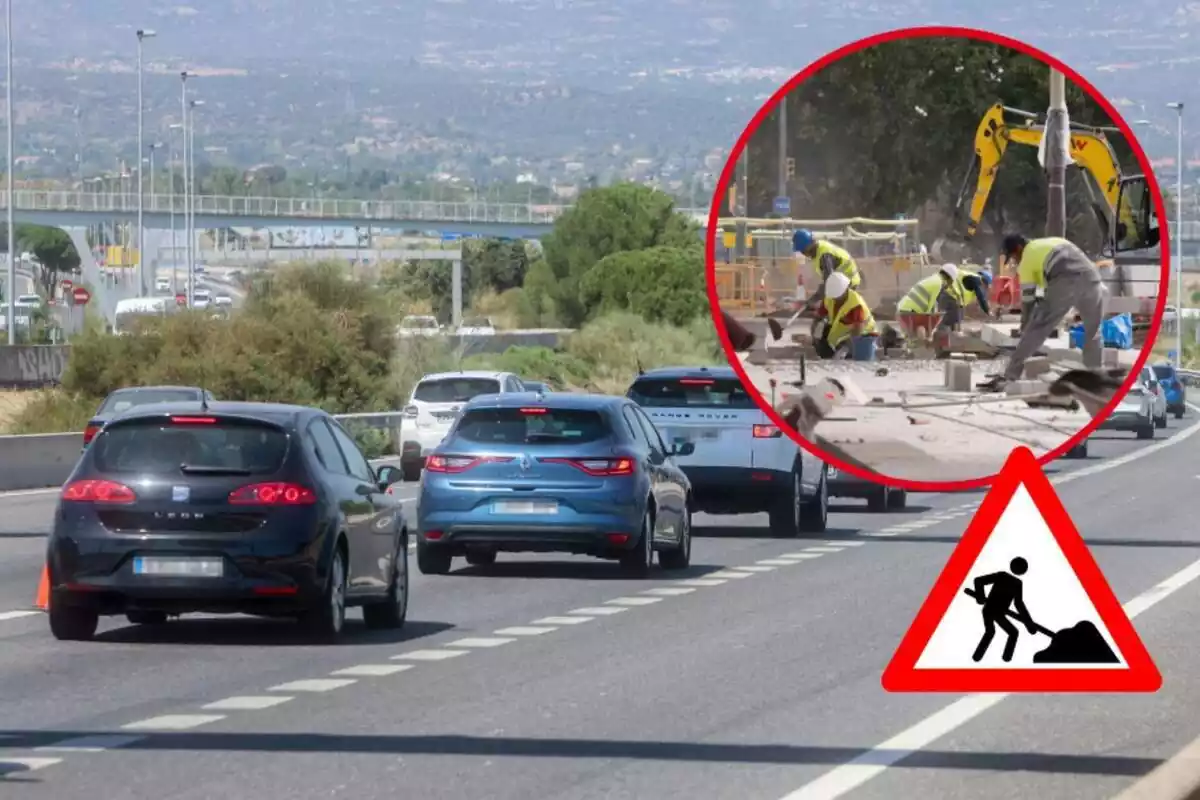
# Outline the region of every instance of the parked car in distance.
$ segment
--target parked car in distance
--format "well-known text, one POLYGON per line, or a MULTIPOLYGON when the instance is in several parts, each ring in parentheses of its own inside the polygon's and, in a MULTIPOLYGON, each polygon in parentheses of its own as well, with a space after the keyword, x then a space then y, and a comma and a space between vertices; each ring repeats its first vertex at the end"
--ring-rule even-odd
POLYGON ((218 294, 213 299, 213 303, 215 307, 230 308, 233 306, 233 298, 227 294, 218 294))
POLYGON ((48 542, 49 624, 56 639, 83 640, 93 637, 100 616, 124 614, 131 623, 157 625, 184 613, 237 613, 297 618, 316 639, 333 640, 342 633, 347 606, 361 606, 368 628, 396 628, 404 625, 408 603, 407 530, 398 500, 386 494, 386 484, 396 477, 383 470, 377 475, 349 435, 322 410, 280 404, 179 402, 135 407, 108 423, 88 447, 64 486, 48 542))
POLYGON ((1170 364, 1157 364, 1152 367, 1153 373, 1162 389, 1168 412, 1174 415, 1176 419, 1182 418, 1186 410, 1186 387, 1177 372, 1176 368, 1170 364))
POLYGON ((213 402, 214 398, 211 393, 199 387, 179 386, 143 386, 118 389, 109 394, 101 404, 85 428, 83 442, 85 449, 108 421, 133 408, 156 403, 199 402, 213 402))
POLYGON ((461 336, 493 336, 497 333, 495 327, 491 320, 485 317, 466 318, 456 331, 461 336))
POLYGON ((828 512, 828 485, 826 465, 785 436, 756 404, 733 369, 727 366, 705 367, 668 367, 641 372, 626 393, 642 409, 668 442, 692 444, 692 451, 678 455, 677 460, 693 486, 694 510, 714 514, 768 513, 772 534, 791 538, 799 533, 825 531, 828 512))
POLYGON ((411 315, 403 318, 396 329, 396 335, 401 338, 430 337, 441 335, 444 331, 434 316, 411 315))
POLYGON ((402 412, 400 433, 401 445, 401 467, 405 481, 419 480, 427 453, 439 444, 448 432, 462 407, 474 397, 487 394, 500 394, 526 391, 522 381, 513 373, 482 371, 461 371, 426 375, 415 385, 408 403, 402 412))
POLYGON ((465 556, 469 565, 484 566, 494 563, 498 552, 564 552, 619 560, 623 567, 640 576, 649 573, 657 551, 660 565, 668 570, 688 567, 691 553, 691 484, 674 458, 692 453, 694 444, 667 445, 639 406, 623 397, 565 393, 514 393, 479 396, 468 402, 444 440, 429 454, 420 487, 417 516, 417 564, 423 574, 449 573, 454 557, 465 556))

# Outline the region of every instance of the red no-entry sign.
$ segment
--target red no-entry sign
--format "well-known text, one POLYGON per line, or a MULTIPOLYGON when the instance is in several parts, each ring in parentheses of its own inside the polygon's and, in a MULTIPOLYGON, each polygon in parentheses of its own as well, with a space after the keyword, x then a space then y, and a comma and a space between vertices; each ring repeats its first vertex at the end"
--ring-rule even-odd
POLYGON ((90 300, 91 296, 89 291, 84 287, 74 287, 71 292, 72 301, 76 305, 86 305, 90 300))

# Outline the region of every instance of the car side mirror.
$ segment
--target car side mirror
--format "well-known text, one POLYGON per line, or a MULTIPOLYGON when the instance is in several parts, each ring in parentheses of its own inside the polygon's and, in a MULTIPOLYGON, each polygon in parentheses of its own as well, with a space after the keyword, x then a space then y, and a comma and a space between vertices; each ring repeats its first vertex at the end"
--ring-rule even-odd
POLYGON ((671 447, 671 456, 687 456, 692 455, 695 451, 695 443, 688 441, 683 442, 677 442, 671 447))
POLYGON ((385 465, 378 468, 376 475, 378 484, 381 491, 386 491, 386 489, 395 483, 399 482, 402 476, 401 471, 395 466, 385 465))

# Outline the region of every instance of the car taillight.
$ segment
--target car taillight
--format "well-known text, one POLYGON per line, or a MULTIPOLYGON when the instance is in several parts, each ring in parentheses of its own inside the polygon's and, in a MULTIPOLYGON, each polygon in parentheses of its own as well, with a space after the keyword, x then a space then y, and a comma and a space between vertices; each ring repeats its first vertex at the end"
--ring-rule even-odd
POLYGON ((440 473, 460 473, 484 463, 504 463, 513 461, 513 457, 485 456, 481 457, 446 455, 431 455, 426 458, 424 469, 429 472, 440 473))
POLYGON ((316 502, 316 494, 310 489, 300 485, 282 482, 268 482, 244 486, 231 493, 228 498, 228 502, 233 505, 253 505, 286 506, 311 505, 316 502))
POLYGON ((83 436, 83 444, 88 445, 95 437, 100 430, 102 426, 94 423, 89 423, 86 427, 83 436))
POLYGON ((116 482, 105 480, 86 479, 73 482, 64 487, 61 497, 64 501, 106 504, 130 504, 136 501, 137 497, 133 490, 129 487, 116 482))
POLYGON ((711 386, 716 382, 712 379, 686 378, 678 380, 679 385, 694 386, 711 386))
POLYGON ((218 420, 213 417, 189 416, 172 416, 170 420, 172 424, 180 424, 184 425, 191 424, 215 424, 218 420))
POLYGON ((782 436, 782 431, 777 427, 773 425, 759 424, 753 425, 753 438, 777 438, 782 436))
POLYGON ((541 460, 545 463, 551 463, 566 464, 593 476, 601 477, 633 475, 635 471, 636 463, 632 458, 615 458, 611 459, 601 458, 590 459, 586 458, 579 459, 571 458, 547 458, 541 460))
POLYGON ((409 419, 413 419, 417 418, 419 411, 417 406, 413 405, 407 405, 402 412, 403 418, 409 419))

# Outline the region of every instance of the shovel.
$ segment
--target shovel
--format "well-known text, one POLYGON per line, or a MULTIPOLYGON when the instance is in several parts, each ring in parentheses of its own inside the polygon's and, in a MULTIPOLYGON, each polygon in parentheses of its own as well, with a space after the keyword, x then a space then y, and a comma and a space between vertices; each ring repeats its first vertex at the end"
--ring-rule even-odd
MULTIPOLYGON (((1071 627, 1055 632, 1030 620, 1030 626, 1035 633, 1048 637, 1051 641, 1049 646, 1035 654, 1033 658, 1034 663, 1078 664, 1119 663, 1121 662, 1094 624, 1087 621, 1081 621, 1071 627)), ((973 588, 966 588, 963 593, 978 601, 981 597, 973 588)), ((1011 609, 1006 609, 1006 615, 1022 624, 1026 623, 1011 609)))

